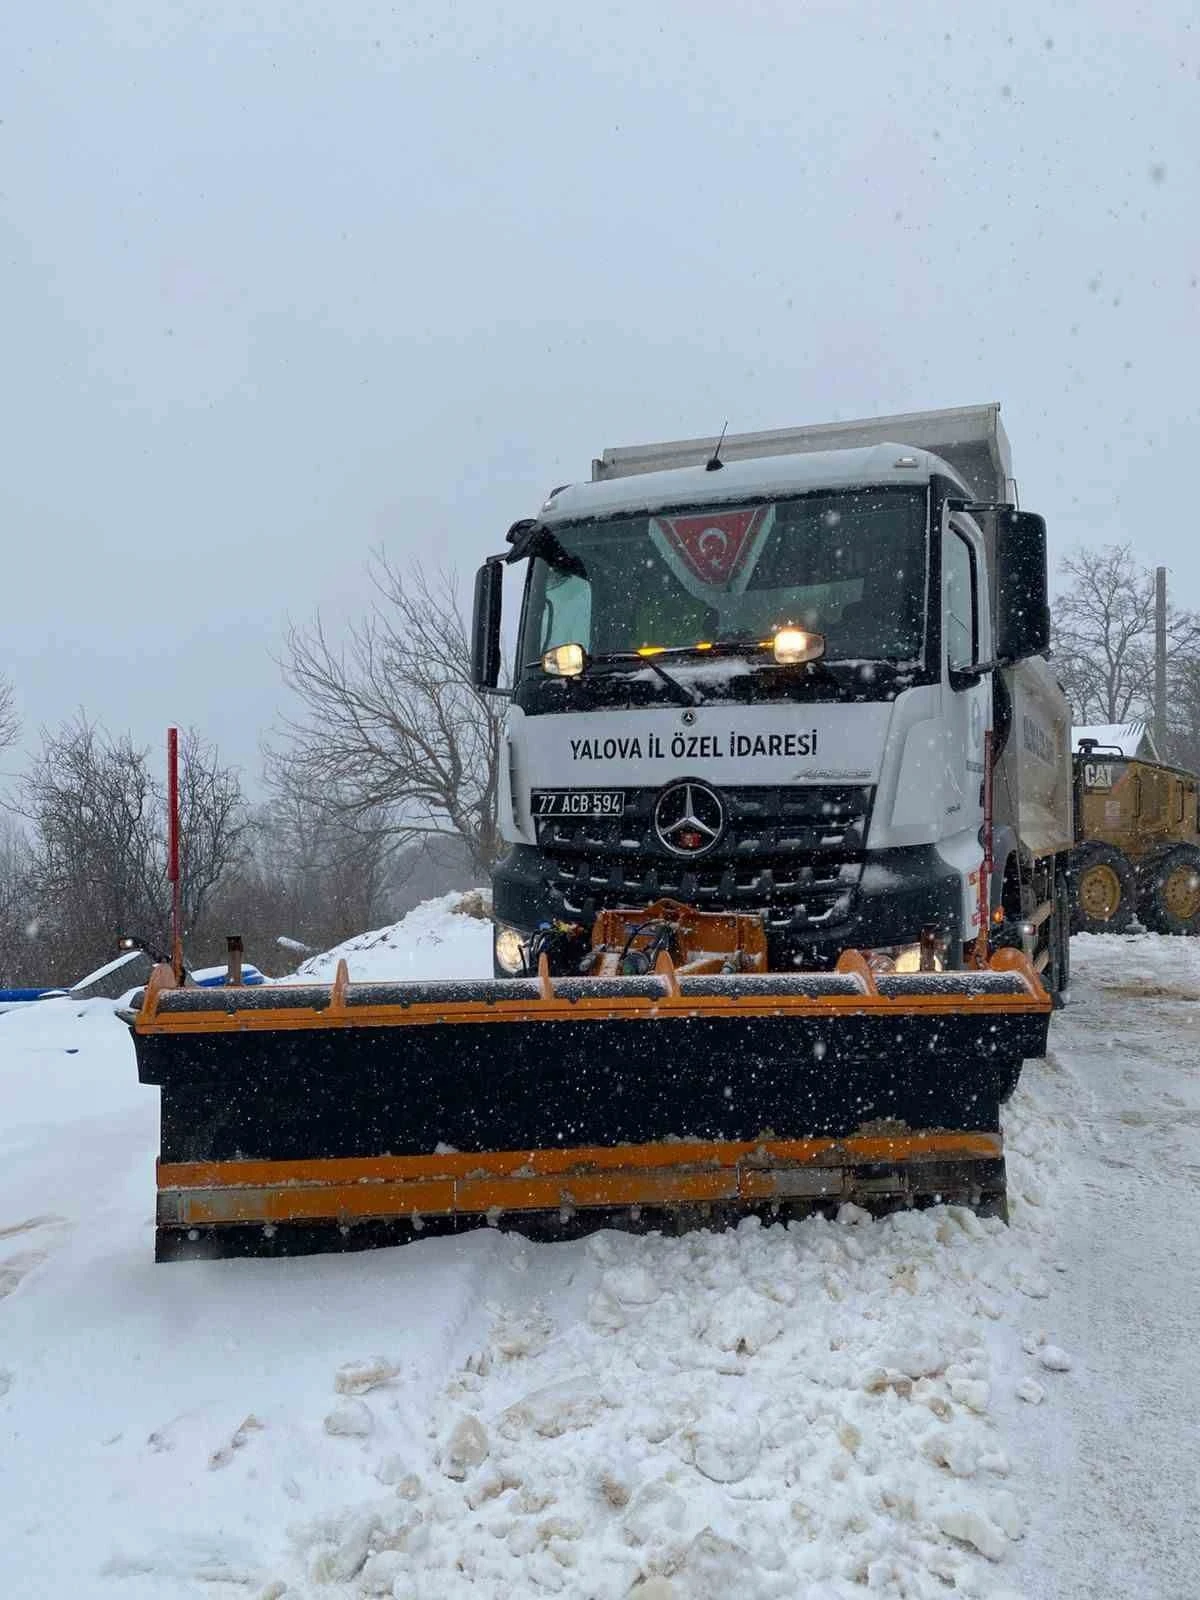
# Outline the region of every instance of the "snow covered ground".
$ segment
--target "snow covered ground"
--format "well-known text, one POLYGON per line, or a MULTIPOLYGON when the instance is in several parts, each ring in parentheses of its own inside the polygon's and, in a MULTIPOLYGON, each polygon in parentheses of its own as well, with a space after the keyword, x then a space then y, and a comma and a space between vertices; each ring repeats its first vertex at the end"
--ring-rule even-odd
MULTIPOLYGON (((0 1594, 37 1600, 160 1600, 388 1595, 446 1600, 534 1596, 844 1600, 860 1594, 1059 1600, 1110 1593, 1169 1600, 1195 1593, 1200 1222, 1200 947, 1149 937, 1075 940, 1075 1002, 1055 1019, 1048 1061, 1030 1065, 1008 1116, 1012 1228, 946 1209, 870 1222, 849 1208, 840 1219, 672 1239, 604 1233, 574 1244, 536 1245, 489 1230, 368 1255, 155 1267, 151 1260, 156 1094, 138 1085, 127 1033, 106 1002, 51 1001, 0 1017, 0 1594)), ((451 897, 343 948, 354 975, 414 977, 490 970, 488 925, 450 911, 451 897)))

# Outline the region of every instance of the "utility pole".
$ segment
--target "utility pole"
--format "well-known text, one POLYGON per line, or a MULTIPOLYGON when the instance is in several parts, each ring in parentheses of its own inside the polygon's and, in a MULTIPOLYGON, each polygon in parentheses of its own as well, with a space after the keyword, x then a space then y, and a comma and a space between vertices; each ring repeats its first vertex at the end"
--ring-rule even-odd
POLYGON ((1154 719, 1153 736, 1159 760, 1165 759, 1166 733, 1166 690, 1167 628, 1166 567, 1158 566, 1155 572, 1155 658, 1154 719))

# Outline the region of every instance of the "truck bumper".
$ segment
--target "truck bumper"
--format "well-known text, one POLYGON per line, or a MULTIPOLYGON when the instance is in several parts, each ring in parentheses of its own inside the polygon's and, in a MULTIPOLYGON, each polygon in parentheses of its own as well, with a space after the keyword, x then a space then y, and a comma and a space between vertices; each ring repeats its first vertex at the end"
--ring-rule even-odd
MULTIPOLYGON (((778 902, 769 898, 756 904, 705 898, 703 910, 760 911, 766 914, 770 968, 777 971, 799 964, 816 969, 831 967, 845 948, 883 948, 914 943, 925 928, 935 928, 951 940, 966 936, 961 924, 962 886, 960 874, 941 857, 933 845, 878 851, 862 862, 861 873, 832 914, 820 921, 810 917, 801 901, 778 902)), ((597 883, 581 902, 573 898, 571 905, 555 882, 560 862, 534 846, 518 845, 493 870, 495 918, 527 936, 542 923, 558 920, 590 922, 600 907, 638 904, 615 887, 597 883)))

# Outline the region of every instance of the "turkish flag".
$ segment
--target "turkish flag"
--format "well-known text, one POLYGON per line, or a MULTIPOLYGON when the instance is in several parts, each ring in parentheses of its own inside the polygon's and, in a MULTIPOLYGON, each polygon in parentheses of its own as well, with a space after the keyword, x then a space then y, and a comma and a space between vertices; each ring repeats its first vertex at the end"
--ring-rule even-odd
POLYGON ((731 586, 750 555, 757 552, 760 533, 772 508, 767 505, 746 509, 724 510, 670 517, 660 516, 654 519, 670 550, 681 558, 685 567, 705 585, 726 588, 731 586))

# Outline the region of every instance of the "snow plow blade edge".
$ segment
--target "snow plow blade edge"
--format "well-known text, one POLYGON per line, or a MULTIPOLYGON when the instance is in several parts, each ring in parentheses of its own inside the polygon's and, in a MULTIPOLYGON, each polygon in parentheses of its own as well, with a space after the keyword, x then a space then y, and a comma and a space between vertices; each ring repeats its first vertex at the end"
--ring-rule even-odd
POLYGON ((1004 1169, 998 1117, 1026 1059, 1044 1052, 1051 1000, 1020 954, 1005 949, 986 970, 874 977, 856 952, 844 955, 836 972, 687 977, 666 966, 641 977, 351 984, 343 964, 333 984, 201 989, 177 987, 169 968, 156 968, 131 1021, 141 1080, 162 1088, 156 1253, 160 1259, 362 1248, 486 1221, 559 1236, 606 1223, 660 1225, 762 1210, 800 1212, 850 1199, 876 1207, 948 1198, 1003 1213, 1004 1169))

